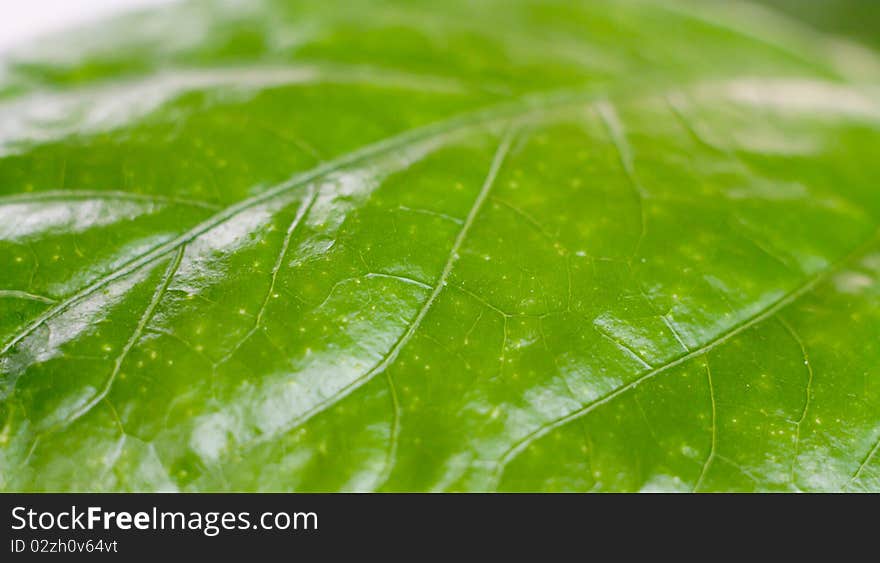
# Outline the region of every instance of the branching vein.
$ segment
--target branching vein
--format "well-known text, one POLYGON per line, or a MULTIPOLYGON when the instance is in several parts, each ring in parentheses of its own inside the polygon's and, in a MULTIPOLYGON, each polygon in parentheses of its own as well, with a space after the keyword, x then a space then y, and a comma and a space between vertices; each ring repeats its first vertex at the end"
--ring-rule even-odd
POLYGON ((626 139, 626 134, 622 123, 613 105, 608 101, 603 101, 596 104, 597 111, 608 132, 609 136, 616 151, 622 168, 634 192, 637 206, 640 217, 640 230, 632 254, 633 258, 638 255, 647 230, 647 222, 645 202, 649 195, 639 182, 635 172, 631 147, 626 139))
POLYGON ((168 287, 177 271, 183 256, 185 246, 181 246, 167 268, 162 281, 157 287, 148 305, 131 335, 116 358, 110 375, 106 378, 102 386, 94 396, 88 402, 68 416, 62 424, 69 424, 87 413, 96 405, 106 397, 115 381, 129 352, 138 342, 145 330, 168 287))
POLYGON ((415 333, 445 287, 450 274, 459 257, 459 251, 484 203, 495 183, 496 178, 509 151, 513 136, 512 130, 508 130, 495 153, 488 174, 463 224, 450 249, 446 263, 437 280, 431 293, 402 335, 382 358, 369 370, 347 384, 331 396, 315 405, 287 426, 288 430, 297 427, 316 414, 347 396, 377 375, 383 373, 396 359, 415 333))
POLYGON ((863 471, 871 462, 880 448, 880 439, 879 437, 872 447, 863 459, 854 473, 853 473, 847 486, 848 488, 859 479, 863 471))
POLYGON ((496 106, 409 131, 351 152, 337 159, 322 164, 266 191, 225 208, 172 240, 157 245, 136 256, 116 270, 100 278, 66 298, 40 315, 3 345, 0 356, 6 354, 18 343, 47 321, 61 314, 71 306, 116 280, 125 277, 144 265, 160 259, 241 213, 343 168, 413 144, 431 139, 438 140, 448 136, 462 134, 472 129, 483 128, 494 122, 508 121, 512 118, 523 119, 531 114, 540 114, 548 107, 574 104, 593 97, 589 92, 557 92, 496 106))
POLYGON ((698 491, 702 485, 716 455, 717 439, 717 412, 713 380, 707 352, 705 359, 705 364, 709 394, 711 409, 711 440, 709 453, 703 465, 698 479, 694 487, 694 492, 698 491))
POLYGON ((800 446, 802 425, 806 418, 812 397, 812 390, 814 375, 813 370, 805 344, 800 336, 793 327, 782 315, 778 315, 777 319, 798 345, 806 367, 808 377, 805 389, 805 394, 803 406, 799 418, 796 422, 794 453, 791 468, 791 482, 795 483, 795 473, 798 461, 800 446))
POLYGON ((48 304, 53 304, 57 303, 57 300, 46 296, 40 295, 25 291, 13 290, 0 290, 0 298, 12 298, 40 302, 48 304))
POLYGON ((617 388, 601 397, 566 415, 542 425, 514 443, 499 459, 495 475, 496 486, 500 481, 507 465, 539 438, 573 421, 577 420, 632 389, 675 367, 704 354, 728 341, 743 332, 774 316, 781 310, 812 290, 855 256, 860 254, 880 237, 880 229, 852 253, 825 270, 813 276, 804 283, 781 297, 765 309, 697 348, 663 365, 646 372, 632 381, 617 388))
POLYGON ((50 190, 46 191, 8 195, 0 197, 0 206, 35 202, 56 201, 65 202, 87 200, 125 200, 156 204, 168 204, 202 208, 215 211, 220 209, 219 205, 209 202, 195 199, 165 196, 158 194, 149 194, 108 190, 50 190))
POLYGON ((292 238, 316 200, 318 193, 318 189, 312 188, 310 193, 300 206, 287 229, 280 249, 272 269, 270 283, 259 308, 253 325, 244 336, 230 350, 218 363, 218 365, 225 362, 259 330, 267 307, 275 291, 278 274, 282 267, 292 238))

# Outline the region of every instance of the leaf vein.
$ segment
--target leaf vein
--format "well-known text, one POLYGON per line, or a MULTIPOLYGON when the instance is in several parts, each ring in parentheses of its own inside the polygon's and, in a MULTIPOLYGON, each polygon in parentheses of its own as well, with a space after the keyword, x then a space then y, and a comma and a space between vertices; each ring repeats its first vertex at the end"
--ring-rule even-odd
POLYGON ((716 456, 717 438, 717 411, 714 387, 708 354, 708 351, 705 355, 705 364, 709 394, 711 409, 711 440, 709 453, 702 467, 701 472, 695 485, 693 491, 697 492, 701 486, 716 456))
POLYGON ((791 469, 791 482, 795 483, 795 474, 800 453, 801 431, 802 425, 806 418, 812 397, 812 390, 814 374, 805 343, 790 323, 781 315, 777 315, 778 320, 799 347, 808 375, 805 391, 805 395, 804 402, 800 416, 796 422, 794 452, 791 469))
POLYGON ((400 352, 412 338, 441 292, 446 286, 447 280, 458 258, 458 252, 495 182, 496 177, 508 153, 512 138, 512 134, 509 130, 502 140, 493 158, 487 177, 450 249, 446 263, 437 280, 431 293, 409 325, 407 329, 395 343, 370 370, 350 382, 328 398, 320 402, 285 427, 289 431, 301 425, 313 416, 339 401, 377 375, 384 372, 396 359, 400 352))
POLYGON ((173 239, 154 246, 122 265, 115 271, 96 280, 40 315, 3 345, 0 356, 4 355, 46 321, 62 313, 69 307, 110 283, 131 273, 140 267, 163 257, 240 213, 343 168, 373 157, 390 152, 413 143, 485 126, 492 122, 512 117, 524 117, 530 114, 541 114, 548 107, 576 103, 593 97, 589 92, 569 91, 547 93, 522 99, 513 103, 502 104, 455 117, 403 133, 363 147, 300 174, 264 192, 227 207, 173 239))
POLYGON ((310 194, 303 202, 288 227, 272 269, 270 282, 255 318, 254 324, 242 338, 213 366, 215 370, 220 365, 229 360, 260 328, 263 317, 274 292, 278 275, 288 251, 291 239, 311 209, 317 199, 320 190, 312 189, 310 194))
POLYGON ((726 342, 745 331, 772 317, 784 308, 810 292, 818 285, 880 238, 880 229, 877 229, 871 237, 844 258, 816 274, 803 283, 779 298, 766 308, 699 347, 643 374, 632 381, 621 386, 576 410, 542 425, 514 443, 498 460, 494 476, 496 485, 500 482, 507 465, 527 448, 533 442, 552 431, 581 418, 599 407, 612 401, 622 394, 675 367, 704 354, 726 342))
POLYGON ((617 153, 620 164, 628 181, 632 187, 639 216, 639 232, 632 253, 632 258, 638 255, 647 230, 647 219, 645 207, 645 201, 650 196, 637 179, 633 159, 632 150, 627 140, 623 124, 613 104, 607 99, 596 104, 596 109, 607 131, 611 141, 617 153))
POLYGON ((122 365, 132 348, 137 344, 144 332, 147 325, 153 317, 154 313, 177 271, 181 263, 185 246, 181 246, 167 268, 162 280, 155 290, 151 299, 134 330, 125 344, 114 362, 112 371, 96 394, 84 405, 76 410, 63 421, 55 426, 61 426, 69 424, 86 414, 95 406, 107 396, 115 381, 121 369, 122 365))

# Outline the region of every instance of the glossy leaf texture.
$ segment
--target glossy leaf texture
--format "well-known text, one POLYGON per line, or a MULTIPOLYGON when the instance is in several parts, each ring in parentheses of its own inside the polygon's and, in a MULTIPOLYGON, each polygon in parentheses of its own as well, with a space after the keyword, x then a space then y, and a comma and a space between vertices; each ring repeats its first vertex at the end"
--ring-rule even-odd
POLYGON ((874 53, 745 4, 635 0, 580 2, 310 2, 190 3, 112 22, 29 46, 5 57, 0 86, 0 485, 4 490, 358 491, 831 491, 880 489, 880 161, 880 63, 874 53))

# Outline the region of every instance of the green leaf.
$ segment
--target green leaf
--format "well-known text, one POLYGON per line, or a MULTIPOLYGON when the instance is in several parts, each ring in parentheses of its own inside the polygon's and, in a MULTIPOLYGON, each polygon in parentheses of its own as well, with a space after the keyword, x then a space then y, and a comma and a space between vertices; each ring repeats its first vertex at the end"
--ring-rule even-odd
POLYGON ((743 4, 648 2, 300 2, 194 3, 112 22, 8 54, 0 75, 0 487, 6 490, 597 490, 880 490, 880 163, 880 60, 871 52, 743 4))

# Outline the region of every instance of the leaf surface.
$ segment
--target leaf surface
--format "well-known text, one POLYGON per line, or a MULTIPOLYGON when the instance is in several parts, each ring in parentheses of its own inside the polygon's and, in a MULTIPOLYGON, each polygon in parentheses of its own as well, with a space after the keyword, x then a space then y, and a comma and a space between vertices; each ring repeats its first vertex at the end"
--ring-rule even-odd
POLYGON ((876 151, 880 138, 877 56, 749 5, 622 0, 600 2, 369 3, 190 3, 47 41, 8 56, 0 77, 0 487, 6 490, 592 490, 880 490, 880 200, 876 151))

